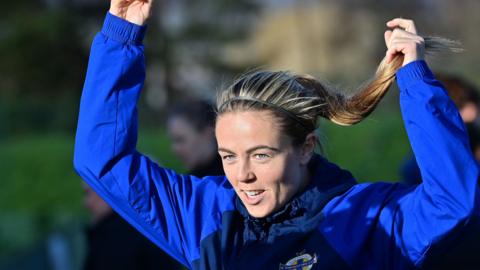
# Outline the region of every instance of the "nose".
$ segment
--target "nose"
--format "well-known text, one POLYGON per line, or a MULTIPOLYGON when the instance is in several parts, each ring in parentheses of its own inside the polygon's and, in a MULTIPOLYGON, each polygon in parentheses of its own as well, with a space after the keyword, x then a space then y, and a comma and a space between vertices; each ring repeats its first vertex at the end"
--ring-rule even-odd
POLYGON ((242 161, 244 162, 239 162, 237 169, 237 180, 240 182, 251 182, 255 180, 255 175, 251 169, 250 163, 247 161, 242 161))

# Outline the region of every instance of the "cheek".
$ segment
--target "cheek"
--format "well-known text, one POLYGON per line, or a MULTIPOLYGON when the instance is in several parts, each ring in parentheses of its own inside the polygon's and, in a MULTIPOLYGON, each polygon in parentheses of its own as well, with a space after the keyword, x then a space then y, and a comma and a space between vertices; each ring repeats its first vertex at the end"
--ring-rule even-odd
POLYGON ((282 185, 282 184, 285 180, 284 181, 285 171, 283 166, 280 162, 277 162, 270 164, 267 166, 259 166, 257 170, 257 175, 260 180, 266 185, 271 186, 277 186, 282 185))
POLYGON ((296 166, 296 161, 294 160, 285 159, 282 163, 276 165, 276 167, 270 169, 265 172, 269 177, 265 179, 270 179, 269 181, 265 181, 273 188, 275 188, 276 195, 280 201, 290 196, 295 193, 298 186, 299 173, 296 166))
POLYGON ((257 179, 261 184, 265 188, 269 189, 278 197, 282 192, 283 194, 284 186, 288 185, 289 179, 287 159, 283 158, 279 158, 273 160, 267 164, 258 164, 255 168, 255 172, 257 179))
POLYGON ((222 164, 225 174, 225 175, 230 183, 233 187, 237 187, 238 182, 235 177, 234 171, 235 171, 234 165, 230 165, 223 163, 223 161, 222 160, 222 164))

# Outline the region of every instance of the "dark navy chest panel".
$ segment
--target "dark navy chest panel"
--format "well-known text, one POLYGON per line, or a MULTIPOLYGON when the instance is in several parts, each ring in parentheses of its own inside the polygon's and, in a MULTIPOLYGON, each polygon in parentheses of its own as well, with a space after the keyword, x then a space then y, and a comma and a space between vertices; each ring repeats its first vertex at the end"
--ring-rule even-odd
POLYGON ((235 211, 224 213, 222 220, 222 229, 202 240, 200 258, 192 263, 194 269, 246 269, 250 270, 261 269, 313 269, 350 269, 335 250, 331 247, 321 233, 317 229, 322 218, 321 213, 313 217, 302 216, 281 223, 271 224, 253 224, 235 211))

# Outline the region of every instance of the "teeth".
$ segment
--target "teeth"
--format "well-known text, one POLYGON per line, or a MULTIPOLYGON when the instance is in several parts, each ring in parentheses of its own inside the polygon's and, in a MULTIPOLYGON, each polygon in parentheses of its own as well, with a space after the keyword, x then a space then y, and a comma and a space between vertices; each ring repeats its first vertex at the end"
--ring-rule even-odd
POLYGON ((250 197, 256 196, 260 194, 262 192, 260 191, 245 191, 246 194, 250 197))

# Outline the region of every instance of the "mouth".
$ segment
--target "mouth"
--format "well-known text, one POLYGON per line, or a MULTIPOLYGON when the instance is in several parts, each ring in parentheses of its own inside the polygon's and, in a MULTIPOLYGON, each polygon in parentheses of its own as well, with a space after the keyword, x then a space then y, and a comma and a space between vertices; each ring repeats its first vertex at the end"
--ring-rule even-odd
POLYGON ((243 200, 246 204, 253 205, 259 204, 263 198, 265 193, 265 190, 241 190, 243 195, 243 200))

